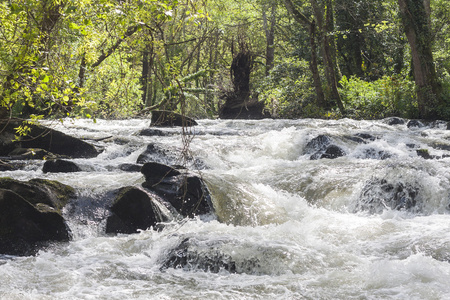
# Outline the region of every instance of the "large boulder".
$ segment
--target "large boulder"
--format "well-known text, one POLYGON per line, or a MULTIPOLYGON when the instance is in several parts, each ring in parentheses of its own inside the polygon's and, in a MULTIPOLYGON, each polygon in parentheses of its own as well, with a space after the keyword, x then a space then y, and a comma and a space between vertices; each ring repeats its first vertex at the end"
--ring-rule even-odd
POLYGON ((185 217, 191 217, 213 213, 214 211, 209 192, 205 184, 201 178, 184 170, 182 172, 171 167, 156 163, 145 163, 141 170, 147 180, 141 186, 155 193, 170 204, 180 214, 185 217))
POLYGON ((62 216, 58 211, 47 205, 40 203, 36 205, 32 204, 23 197, 11 190, 4 189, 0 189, 0 253, 11 255, 34 255, 41 247, 46 245, 50 242, 65 242, 70 240, 70 232, 62 216))
POLYGON ((152 111, 151 120, 151 126, 169 127, 178 126, 193 126, 198 125, 196 121, 191 118, 175 113, 171 111, 167 111, 161 110, 163 111, 152 111))
POLYGON ((44 204, 58 211, 60 211, 67 204, 69 200, 75 196, 75 192, 73 188, 56 181, 41 179, 32 179, 26 182, 12 179, 10 178, 0 178, 0 188, 10 190, 24 198, 33 205, 44 204))
POLYGON ((136 187, 126 187, 119 190, 117 195, 111 208, 111 216, 108 217, 106 227, 106 233, 123 233, 127 234, 136 233, 140 230, 145 230, 151 227, 155 229, 159 229, 159 223, 168 221, 170 219, 169 215, 161 204, 148 193, 136 187))
POLYGON ((23 124, 21 120, 11 120, 8 122, 0 121, 0 126, 3 130, 0 133, 0 156, 10 156, 14 149, 18 148, 33 149, 42 149, 51 153, 62 156, 66 156, 74 158, 89 158, 97 156, 99 152, 94 146, 84 141, 55 130, 39 125, 27 124, 30 130, 26 136, 20 137, 19 141, 15 141, 16 128, 23 124))

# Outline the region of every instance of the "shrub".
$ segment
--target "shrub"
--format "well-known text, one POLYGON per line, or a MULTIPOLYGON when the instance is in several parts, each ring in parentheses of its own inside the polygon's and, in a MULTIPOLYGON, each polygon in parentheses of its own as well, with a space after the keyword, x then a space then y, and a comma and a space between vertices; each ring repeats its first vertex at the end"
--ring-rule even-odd
POLYGON ((347 112, 351 113, 350 117, 361 119, 372 119, 383 118, 391 116, 398 116, 408 118, 417 118, 417 103, 414 82, 397 75, 393 76, 385 76, 373 82, 368 82, 353 76, 349 78, 343 76, 340 82, 341 87, 340 90, 341 96, 347 112))

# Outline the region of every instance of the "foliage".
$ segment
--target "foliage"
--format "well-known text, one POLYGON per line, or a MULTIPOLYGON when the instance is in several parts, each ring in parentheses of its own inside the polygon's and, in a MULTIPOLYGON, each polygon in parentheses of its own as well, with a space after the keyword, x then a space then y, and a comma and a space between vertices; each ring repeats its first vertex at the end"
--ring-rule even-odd
MULTIPOLYGON (((256 0, 235 1, 231 0, 190 1, 186 0, 9 0, 0 2, 0 117, 5 106, 16 116, 32 118, 72 116, 109 118, 125 118, 157 108, 173 110, 200 118, 215 117, 220 101, 216 91, 230 84, 230 66, 240 42, 245 42, 254 59, 251 76, 251 89, 275 116, 284 118, 307 117, 341 117, 330 100, 330 88, 324 79, 328 73, 319 40, 325 36, 337 42, 333 54, 338 66, 336 72, 340 80, 340 91, 348 116, 358 118, 378 118, 395 115, 407 117, 417 117, 417 107, 410 52, 400 24, 398 2, 391 0, 374 0, 292 1, 305 17, 316 22, 315 5, 333 10, 334 16, 329 27, 316 35, 318 50, 311 53, 308 30, 296 23, 282 1, 256 0), (312 53, 317 54, 319 74, 323 85, 315 85, 323 89, 328 107, 318 109, 310 64, 312 53), (265 61, 268 57, 267 18, 275 15, 273 68, 270 73, 265 61)), ((438 76, 441 80, 443 101, 438 109, 442 118, 450 119, 450 9, 445 0, 431 1, 433 53, 438 76)))
POLYGON ((417 105, 414 82, 397 75, 393 76, 384 76, 376 81, 368 82, 354 76, 348 78, 344 75, 340 82, 342 87, 340 91, 343 98, 343 101, 350 116, 359 119, 371 119, 384 118, 390 116, 399 116, 407 118, 417 118, 417 105))
POLYGON ((308 75, 308 63, 303 60, 299 60, 295 58, 289 58, 284 62, 276 65, 271 71, 269 75, 261 84, 259 88, 259 98, 264 101, 269 108, 273 116, 284 118, 292 118, 304 116, 311 117, 321 117, 321 111, 313 104, 314 100, 314 94, 310 79, 308 75))

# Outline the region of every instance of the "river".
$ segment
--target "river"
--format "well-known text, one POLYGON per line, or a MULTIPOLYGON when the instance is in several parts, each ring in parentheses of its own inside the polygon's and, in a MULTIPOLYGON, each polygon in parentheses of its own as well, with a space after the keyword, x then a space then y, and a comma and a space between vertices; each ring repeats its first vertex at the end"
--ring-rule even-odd
POLYGON ((73 241, 42 250, 34 257, 0 256, 0 299, 218 299, 450 299, 450 157, 450 132, 444 123, 431 126, 408 128, 405 124, 389 125, 384 121, 326 120, 200 120, 199 125, 188 130, 189 136, 182 138, 179 128, 162 128, 167 136, 139 136, 138 131, 149 127, 149 120, 133 119, 129 120, 65 120, 62 124, 54 121, 51 126, 68 134, 89 140, 105 150, 96 158, 74 160, 84 171, 76 173, 42 174, 42 162, 30 163, 25 170, 5 172, 1 175, 17 179, 48 178, 73 186, 77 191, 77 198, 65 209, 64 214, 73 233, 73 241), (167 164, 182 164, 199 172, 208 185, 216 212, 216 217, 191 219, 167 224, 163 231, 146 230, 137 234, 110 236, 103 234, 107 212, 104 203, 109 191, 125 186, 142 184, 143 174, 120 171, 118 165, 126 163, 134 163, 150 142, 167 151, 153 159, 167 164), (319 136, 328 136, 346 155, 332 159, 310 159, 314 153, 308 152, 308 142, 319 136), (161 268, 169 253, 187 238, 190 242, 189 250, 197 256, 195 263, 185 268, 161 268), (200 266, 205 259, 233 261, 237 273, 222 269, 217 272, 205 271, 200 266), (426 160, 417 154, 417 149, 436 158, 426 160), (388 200, 389 195, 397 199, 400 206, 393 207, 388 200), (114 138, 97 141, 110 136, 114 138))

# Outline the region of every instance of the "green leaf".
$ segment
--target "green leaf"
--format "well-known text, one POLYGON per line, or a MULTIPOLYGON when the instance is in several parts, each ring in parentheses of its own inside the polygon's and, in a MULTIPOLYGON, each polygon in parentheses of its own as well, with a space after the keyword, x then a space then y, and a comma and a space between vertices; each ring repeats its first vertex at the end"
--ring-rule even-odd
POLYGON ((49 82, 50 78, 48 75, 45 75, 43 79, 42 78, 41 82, 45 83, 49 82))

